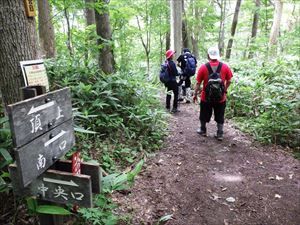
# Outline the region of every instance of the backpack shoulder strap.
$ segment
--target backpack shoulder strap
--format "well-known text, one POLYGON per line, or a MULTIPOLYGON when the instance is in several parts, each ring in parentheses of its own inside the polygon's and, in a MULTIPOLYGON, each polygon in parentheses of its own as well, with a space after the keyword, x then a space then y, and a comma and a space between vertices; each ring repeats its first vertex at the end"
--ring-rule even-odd
POLYGON ((168 60, 166 60, 167 66, 168 71, 171 72, 172 72, 172 70, 168 60))
POLYGON ((213 73, 213 71, 210 65, 210 63, 206 63, 205 65, 209 73, 209 75, 213 73))
POLYGON ((217 68, 216 73, 220 73, 223 63, 221 62, 219 62, 219 64, 217 68))

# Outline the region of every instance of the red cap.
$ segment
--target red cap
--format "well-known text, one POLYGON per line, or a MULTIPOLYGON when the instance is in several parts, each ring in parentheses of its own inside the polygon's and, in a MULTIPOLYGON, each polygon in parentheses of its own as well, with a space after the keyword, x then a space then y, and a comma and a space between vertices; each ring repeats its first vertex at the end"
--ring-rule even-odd
POLYGON ((166 51, 166 58, 168 59, 172 57, 175 53, 175 51, 169 49, 169 50, 166 51))

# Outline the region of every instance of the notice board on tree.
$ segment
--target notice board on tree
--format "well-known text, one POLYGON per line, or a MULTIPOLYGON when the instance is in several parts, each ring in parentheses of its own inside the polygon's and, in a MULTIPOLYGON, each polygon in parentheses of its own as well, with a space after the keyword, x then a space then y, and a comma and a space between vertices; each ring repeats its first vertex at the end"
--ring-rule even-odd
POLYGON ((45 86, 48 93, 49 89, 49 84, 45 66, 43 60, 32 60, 28 61, 21 61, 20 63, 24 80, 25 85, 28 86, 34 86, 38 85, 45 86))

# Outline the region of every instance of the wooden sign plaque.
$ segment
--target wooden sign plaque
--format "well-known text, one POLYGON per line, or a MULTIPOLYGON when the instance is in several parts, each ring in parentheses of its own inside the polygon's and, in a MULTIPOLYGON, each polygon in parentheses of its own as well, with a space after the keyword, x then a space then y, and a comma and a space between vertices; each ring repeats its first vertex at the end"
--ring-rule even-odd
POLYGON ((11 128, 14 147, 19 147, 24 145, 36 138, 52 129, 62 123, 72 118, 72 113, 71 94, 69 88, 66 88, 55 91, 19 102, 9 105, 8 105, 7 109, 11 128))
POLYGON ((47 133, 37 138, 26 145, 14 150, 16 161, 20 175, 21 183, 24 187, 26 186, 38 176, 48 169, 51 165, 61 157, 74 146, 75 142, 73 123, 71 119, 55 128, 47 133))

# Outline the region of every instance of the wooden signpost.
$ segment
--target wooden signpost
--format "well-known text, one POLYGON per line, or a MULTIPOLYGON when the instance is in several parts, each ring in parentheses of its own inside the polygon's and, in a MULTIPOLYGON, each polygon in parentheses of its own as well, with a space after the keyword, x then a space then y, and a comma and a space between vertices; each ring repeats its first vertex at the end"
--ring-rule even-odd
POLYGON ((72 113, 71 94, 69 88, 65 88, 57 91, 52 92, 22 101, 8 106, 8 112, 14 147, 19 147, 30 142, 32 140, 47 132, 62 123, 71 119, 72 119, 72 113))
POLYGON ((21 184, 25 187, 30 183, 38 176, 44 172, 54 163, 75 145, 75 140, 72 120, 70 120, 56 127, 52 130, 46 133, 27 144, 19 148, 14 151, 17 165, 20 171, 21 184))
MULTIPOLYGON (((12 135, 16 164, 9 165, 9 170, 12 180, 14 192, 16 196, 34 195, 40 200, 63 204, 69 203, 84 207, 92 207, 92 193, 100 193, 101 189, 101 173, 99 165, 80 162, 79 153, 74 158, 73 167, 71 161, 58 159, 61 157, 75 145, 75 140, 72 117, 72 111, 71 96, 69 88, 59 90, 37 96, 8 106, 8 113, 12 135)), ((38 91, 33 87, 28 89, 29 96, 35 95, 38 91)))

